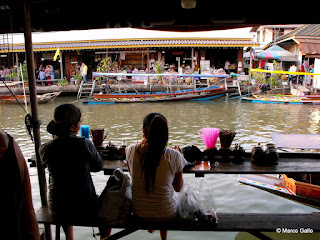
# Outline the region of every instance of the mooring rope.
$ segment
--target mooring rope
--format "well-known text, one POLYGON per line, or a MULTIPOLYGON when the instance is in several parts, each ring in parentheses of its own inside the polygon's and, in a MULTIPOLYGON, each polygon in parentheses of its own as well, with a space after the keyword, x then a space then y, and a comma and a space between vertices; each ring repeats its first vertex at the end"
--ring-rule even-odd
POLYGON ((32 141, 33 141, 33 138, 31 130, 34 127, 40 125, 40 121, 39 123, 35 123, 32 119, 32 117, 30 113, 29 113, 27 108, 24 108, 20 102, 12 91, 5 82, 6 81, 2 79, 2 81, 11 94, 18 103, 19 105, 23 110, 26 114, 25 119, 25 123, 28 135, 30 136, 32 141))

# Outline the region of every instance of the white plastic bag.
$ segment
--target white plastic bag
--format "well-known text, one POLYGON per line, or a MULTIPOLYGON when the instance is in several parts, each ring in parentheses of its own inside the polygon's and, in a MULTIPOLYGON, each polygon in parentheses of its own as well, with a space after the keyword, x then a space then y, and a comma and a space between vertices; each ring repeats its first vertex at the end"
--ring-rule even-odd
POLYGON ((204 178, 202 178, 197 185, 197 188, 192 188, 189 184, 185 183, 181 189, 178 196, 178 208, 179 216, 180 220, 191 222, 200 223, 216 223, 218 218, 217 217, 215 203, 214 199, 213 190, 204 178))
POLYGON ((190 185, 186 183, 185 182, 181 189, 178 196, 178 208, 179 218, 182 220, 192 221, 196 221, 196 216, 199 211, 200 211, 200 207, 198 202, 196 198, 191 190, 190 185))
POLYGON ((132 191, 130 179, 128 175, 124 173, 122 169, 117 168, 110 177, 105 188, 101 194, 99 198, 99 205, 98 217, 102 220, 107 224, 111 225, 116 224, 123 223, 127 222, 132 211, 132 191))

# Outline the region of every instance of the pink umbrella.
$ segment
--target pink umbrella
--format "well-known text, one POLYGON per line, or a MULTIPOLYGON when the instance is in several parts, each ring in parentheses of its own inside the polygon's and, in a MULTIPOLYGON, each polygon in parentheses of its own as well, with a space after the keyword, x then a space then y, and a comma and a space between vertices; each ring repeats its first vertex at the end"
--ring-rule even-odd
POLYGON ((271 51, 265 51, 261 53, 256 57, 260 58, 269 59, 278 59, 279 57, 279 55, 271 51))

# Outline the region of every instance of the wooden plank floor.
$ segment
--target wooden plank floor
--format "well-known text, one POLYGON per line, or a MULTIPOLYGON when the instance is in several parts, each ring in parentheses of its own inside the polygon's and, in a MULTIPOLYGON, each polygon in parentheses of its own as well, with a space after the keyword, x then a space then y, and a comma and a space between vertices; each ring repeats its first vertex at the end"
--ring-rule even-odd
MULTIPOLYGON (((163 223, 157 223, 143 222, 135 220, 126 225, 122 225, 110 226, 110 227, 115 228, 138 229, 146 230, 151 229, 157 230, 162 229, 188 231, 241 231, 276 232, 277 228, 286 229, 296 229, 300 230, 300 228, 307 229, 312 229, 313 232, 320 232, 320 213, 304 214, 279 214, 257 213, 218 213, 218 224, 203 224, 199 225, 182 222, 179 221, 170 223, 165 222, 163 223)), ((37 218, 39 223, 57 224, 56 220, 49 209, 45 207, 41 207, 36 213, 37 218)), ((86 226, 97 226, 97 222, 68 221, 70 222, 62 222, 67 225, 86 226)))

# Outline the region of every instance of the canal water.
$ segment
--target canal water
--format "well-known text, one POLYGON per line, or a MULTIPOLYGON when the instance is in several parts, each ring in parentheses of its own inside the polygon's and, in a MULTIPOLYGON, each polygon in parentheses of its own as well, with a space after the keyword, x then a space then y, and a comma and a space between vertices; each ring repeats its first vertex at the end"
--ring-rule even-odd
MULTIPOLYGON (((72 97, 60 97, 51 103, 39 105, 39 114, 42 122, 41 131, 42 142, 49 141, 51 137, 46 130, 46 126, 52 118, 55 107, 63 103, 68 103, 72 102, 81 108, 83 116, 82 123, 88 125, 92 128, 103 127, 109 133, 105 143, 109 141, 120 146, 124 138, 127 144, 137 143, 142 137, 142 121, 145 115, 154 111, 164 114, 169 121, 170 142, 174 145, 183 146, 196 145, 201 149, 205 147, 197 132, 203 127, 213 127, 223 129, 231 129, 237 132, 233 143, 239 143, 248 151, 259 142, 263 145, 272 142, 270 134, 274 132, 283 133, 304 133, 319 134, 320 128, 320 111, 318 106, 314 105, 260 104, 247 103, 237 100, 227 100, 223 98, 214 101, 202 102, 193 101, 168 103, 125 104, 113 105, 83 105, 72 97)), ((214 189, 214 195, 218 216, 220 212, 249 213, 308 213, 314 212, 318 210, 270 194, 252 187, 242 185, 237 182, 238 175, 231 174, 205 175, 206 180, 214 189)), ((0 105, 0 128, 11 134, 19 144, 26 159, 32 157, 34 146, 26 132, 24 121, 24 111, 17 105, 0 105)), ((176 232, 171 230, 168 234, 168 239, 240 239, 237 233, 176 232)), ((33 198, 35 209, 41 207, 36 168, 29 168, 31 179, 33 198)), ((97 193, 101 193, 109 177, 100 172, 92 174, 97 193)), ((150 234, 145 231, 139 231, 123 239, 159 239, 158 233, 150 234)), ((76 227, 74 235, 76 239, 92 239, 92 229, 76 227)), ((185 174, 183 179, 196 188, 199 180, 192 175, 185 174)), ((243 239, 255 239, 244 237, 243 239)))

